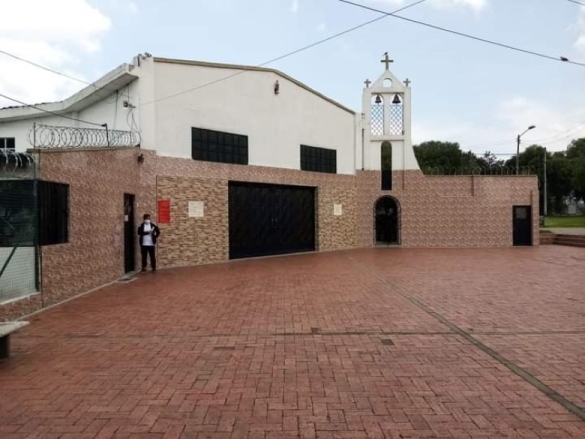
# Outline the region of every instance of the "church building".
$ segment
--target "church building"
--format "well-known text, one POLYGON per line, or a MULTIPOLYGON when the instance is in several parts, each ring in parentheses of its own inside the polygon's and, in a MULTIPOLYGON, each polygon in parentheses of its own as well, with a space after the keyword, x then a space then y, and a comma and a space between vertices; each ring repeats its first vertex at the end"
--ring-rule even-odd
MULTIPOLYGON (((123 64, 94 83, 61 102, 0 109, 0 145, 5 155, 33 161, 34 178, 24 172, 0 175, 0 194, 5 193, 7 181, 36 179, 60 189, 45 192, 66 208, 44 215, 57 225, 48 229, 39 223, 39 232, 49 236, 35 240, 39 251, 30 253, 31 266, 41 267, 38 285, 2 306, 3 280, 0 276, 0 321, 3 312, 13 315, 40 307, 40 294, 44 306, 104 285, 137 268, 136 228, 143 213, 152 213, 162 232, 157 254, 160 268, 215 263, 250 257, 370 247, 506 247, 516 245, 538 245, 538 188, 535 176, 427 176, 421 172, 412 146, 411 83, 392 74, 387 54, 382 61, 381 74, 374 82, 366 80, 362 89, 362 108, 356 112, 281 72, 265 68, 160 58, 140 54, 129 64, 123 64), (98 229, 104 232, 100 243, 91 231, 98 229)), ((0 263, 19 245, 8 238, 0 249, 0 263)), ((10 276, 11 264, 7 265, 6 276, 10 276)))

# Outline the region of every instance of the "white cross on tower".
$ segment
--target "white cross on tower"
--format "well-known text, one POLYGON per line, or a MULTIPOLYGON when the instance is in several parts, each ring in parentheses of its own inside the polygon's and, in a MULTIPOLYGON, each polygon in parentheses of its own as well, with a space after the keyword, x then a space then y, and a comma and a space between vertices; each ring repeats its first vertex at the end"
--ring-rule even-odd
POLYGON ((394 61, 390 59, 387 52, 384 55, 384 59, 380 62, 385 63, 386 69, 387 70, 389 70, 390 63, 393 63, 394 61))
POLYGON ((372 82, 368 79, 364 82, 367 88, 369 88, 369 87, 371 83, 372 82))

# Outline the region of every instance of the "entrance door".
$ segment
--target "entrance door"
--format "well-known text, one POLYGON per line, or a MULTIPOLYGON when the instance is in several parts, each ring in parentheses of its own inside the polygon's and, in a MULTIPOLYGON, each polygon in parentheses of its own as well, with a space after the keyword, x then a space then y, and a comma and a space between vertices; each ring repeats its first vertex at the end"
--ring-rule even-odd
POLYGON ((532 210, 531 206, 513 206, 513 246, 532 246, 532 210))
POLYGON ((274 185, 251 183, 229 182, 229 237, 230 259, 311 251, 315 251, 315 189, 310 187, 274 185))
POLYGON ((131 272, 135 270, 135 243, 136 237, 134 215, 135 196, 131 194, 124 194, 124 265, 125 273, 131 272))
POLYGON ((376 244, 395 245, 400 244, 399 227, 399 210, 398 205, 395 199, 391 197, 382 197, 376 202, 375 209, 375 222, 376 244))

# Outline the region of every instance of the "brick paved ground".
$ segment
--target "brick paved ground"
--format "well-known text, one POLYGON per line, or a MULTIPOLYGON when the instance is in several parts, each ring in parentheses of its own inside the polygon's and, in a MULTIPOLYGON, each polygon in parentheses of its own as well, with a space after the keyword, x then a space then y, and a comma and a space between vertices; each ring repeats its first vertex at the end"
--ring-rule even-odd
POLYGON ((416 250, 380 249, 268 259, 145 274, 134 282, 116 285, 33 317, 30 326, 13 336, 13 358, 0 362, 0 438, 465 438, 585 438, 585 287, 585 251, 579 248, 547 246, 542 248, 483 250, 416 250))

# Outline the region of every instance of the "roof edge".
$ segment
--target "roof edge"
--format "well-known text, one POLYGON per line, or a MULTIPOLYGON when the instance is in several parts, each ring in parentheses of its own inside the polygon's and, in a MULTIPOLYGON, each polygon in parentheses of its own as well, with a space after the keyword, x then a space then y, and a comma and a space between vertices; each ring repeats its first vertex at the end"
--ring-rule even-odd
POLYGON ((266 72, 275 74, 285 79, 290 81, 298 86, 345 111, 346 111, 353 115, 359 114, 357 112, 312 88, 298 80, 276 69, 270 68, 233 64, 187 60, 156 57, 152 57, 154 62, 170 64, 176 64, 192 66, 238 70, 262 72, 266 72))
POLYGON ((109 87, 121 78, 127 75, 136 79, 139 77, 132 74, 133 66, 130 64, 124 63, 107 73, 97 80, 87 85, 77 92, 62 100, 28 105, 22 105, 0 108, 0 122, 9 120, 34 118, 47 112, 54 113, 59 115, 74 111, 80 110, 71 108, 89 98, 93 95, 110 94, 114 92, 109 87))

